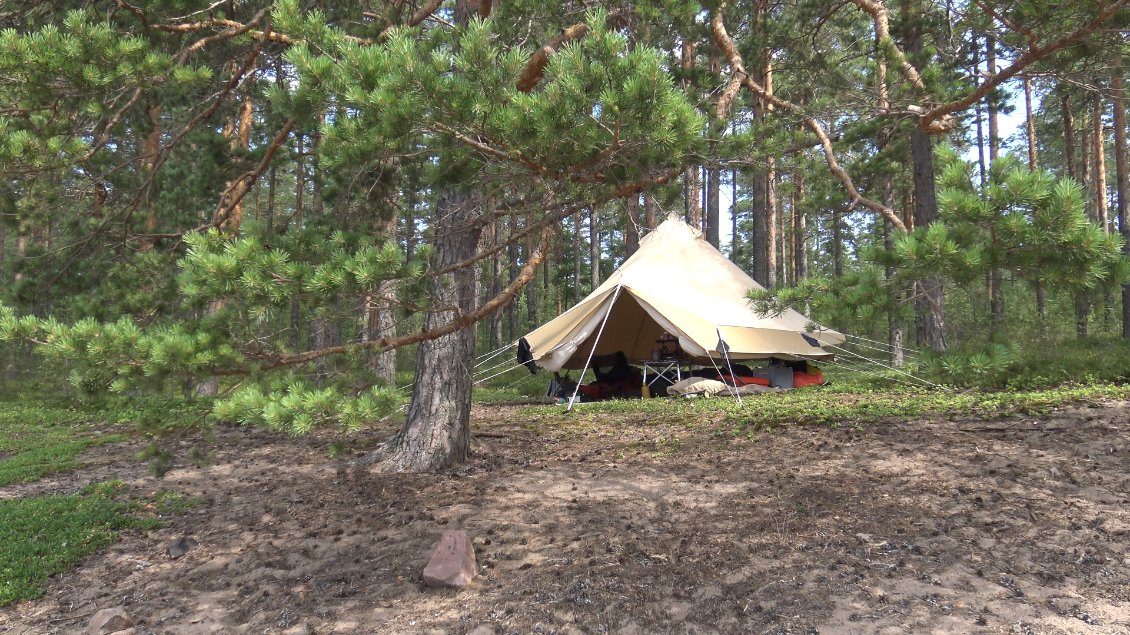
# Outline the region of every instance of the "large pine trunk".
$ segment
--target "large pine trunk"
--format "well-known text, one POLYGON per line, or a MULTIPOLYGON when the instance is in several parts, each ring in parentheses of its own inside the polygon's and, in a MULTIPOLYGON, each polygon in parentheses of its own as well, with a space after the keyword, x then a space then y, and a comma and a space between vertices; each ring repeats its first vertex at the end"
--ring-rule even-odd
MULTIPOLYGON (((938 216, 931 137, 916 126, 911 132, 910 145, 913 179, 914 204, 913 217, 915 227, 926 227, 936 221, 938 216)), ((925 346, 940 354, 947 349, 943 283, 940 278, 925 278, 915 282, 916 341, 919 346, 925 346)), ((918 59, 922 54, 924 47, 921 19, 925 12, 920 2, 914 2, 906 7, 907 22, 906 49, 913 59, 918 59)), ((990 161, 996 158, 995 148, 995 107, 990 101, 990 161)), ((995 42, 990 38, 987 44, 990 68, 995 64, 995 42)))
MULTIPOLYGON (((421 343, 418 348, 415 383, 404 426, 383 450, 385 454, 378 464, 381 471, 416 472, 446 468, 466 460, 469 451, 472 378, 476 341, 475 327, 471 327, 421 343)), ((440 195, 437 206, 433 269, 439 270, 471 257, 476 251, 482 227, 479 216, 479 201, 468 192, 450 191, 440 195)), ((438 278, 433 282, 433 299, 435 307, 457 307, 426 313, 423 330, 437 328, 474 309, 477 297, 477 267, 471 266, 438 278)))
MULTIPOLYGON (((943 285, 939 278, 926 278, 916 282, 916 333, 918 344, 940 353, 947 349, 943 285)), ((925 227, 935 221, 938 217, 931 140, 927 134, 916 128, 911 132, 911 144, 914 184, 914 218, 916 227, 925 227)))

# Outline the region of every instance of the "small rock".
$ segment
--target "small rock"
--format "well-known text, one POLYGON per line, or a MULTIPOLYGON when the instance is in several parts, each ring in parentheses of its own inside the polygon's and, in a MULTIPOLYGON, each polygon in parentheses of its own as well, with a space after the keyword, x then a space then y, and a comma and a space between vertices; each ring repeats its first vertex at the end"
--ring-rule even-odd
POLYGON ((461 588, 467 586, 475 576, 476 564, 474 548, 465 531, 459 530, 448 530, 442 536, 423 571, 423 580, 428 587, 444 587, 461 588))
POLYGON ((87 624, 87 635, 108 635, 124 631, 134 626, 133 620, 122 606, 98 610, 87 624))
POLYGON ((176 559, 184 555, 197 544, 195 540, 190 537, 182 537, 169 543, 166 550, 170 558, 176 559))

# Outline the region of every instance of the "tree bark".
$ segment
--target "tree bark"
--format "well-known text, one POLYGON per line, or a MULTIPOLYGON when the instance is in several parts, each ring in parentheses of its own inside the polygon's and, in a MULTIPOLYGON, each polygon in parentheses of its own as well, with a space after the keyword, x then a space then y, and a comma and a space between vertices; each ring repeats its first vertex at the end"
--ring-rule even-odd
POLYGON ((639 194, 634 194, 623 200, 624 222, 624 242, 625 250, 624 259, 630 258, 638 249, 640 237, 639 230, 639 226, 640 220, 639 215, 640 207, 639 194))
MULTIPOLYGON (((1127 136, 1126 97, 1121 60, 1121 56, 1116 55, 1112 70, 1111 85, 1115 152, 1116 160, 1116 207, 1120 233, 1123 240, 1123 255, 1130 255, 1130 171, 1127 136)), ((1130 339, 1130 283, 1122 284, 1122 337, 1130 339)))
POLYGON ((707 177, 706 181, 707 189, 706 222, 706 237, 708 242, 716 248, 720 248, 720 186, 721 180, 720 169, 716 167, 707 167, 707 177))
POLYGON ((1108 215, 1105 147, 1105 138, 1103 128, 1103 106, 1101 96, 1096 95, 1092 120, 1093 128, 1094 166, 1093 170, 1094 180, 1094 195, 1096 215, 1096 220, 1105 233, 1111 233, 1112 227, 1108 215))
POLYGON ((843 252, 843 235, 842 210, 838 207, 832 210, 831 219, 831 230, 833 269, 833 276, 838 279, 843 276, 844 263, 843 252))
POLYGON ((600 231, 597 211, 594 209, 590 209, 589 216, 589 240, 590 254, 589 252, 591 289, 596 289, 600 284, 601 280, 600 261, 601 257, 600 248, 600 231))
POLYGON ((759 283, 767 287, 769 278, 767 265, 768 257, 767 194, 767 171, 761 168, 755 168, 752 175, 750 192, 751 206, 750 212, 752 217, 750 240, 751 245, 752 277, 759 283))
POLYGON ((644 192, 644 203, 645 225, 649 232, 657 227, 659 209, 658 202, 653 194, 649 192, 644 192))
MULTIPOLYGON (((981 100, 975 103, 975 116, 978 160, 979 176, 980 185, 983 191, 987 184, 987 171, 985 157, 985 141, 984 120, 981 100)), ((973 68, 972 76, 976 87, 980 82, 980 52, 979 39, 973 34, 973 44, 972 48, 973 68)))
MULTIPOLYGON (((396 333, 396 314, 395 310, 396 286, 395 281, 385 280, 378 285, 375 301, 370 303, 370 326, 369 337, 382 338, 393 338, 396 333)), ((396 363, 397 350, 391 349, 374 354, 372 361, 372 369, 375 375, 388 385, 395 385, 396 363)), ((391 218, 378 224, 376 236, 386 241, 396 240, 397 228, 397 217, 395 204, 391 218)))
MULTIPOLYGON (((999 149, 999 130, 998 107, 995 97, 991 96, 987 101, 989 144, 989 164, 994 163, 998 157, 999 149)), ((996 39, 990 36, 986 38, 986 53, 987 73, 991 77, 997 74, 996 57, 996 39)))
POLYGON ((1097 222, 1097 214, 1093 194, 1093 180, 1092 176, 1093 158, 1091 144, 1092 136, 1087 126, 1086 117, 1080 125, 1080 155, 1079 159, 1081 170, 1080 178, 1085 194, 1087 212, 1092 221, 1097 222))
POLYGON ((731 201, 730 205, 731 231, 730 260, 735 263, 739 262, 741 241, 739 239, 738 184, 738 174, 737 170, 731 170, 730 176, 731 180, 731 201))
MULTIPOLYGON (((893 367, 900 368, 905 365, 903 327, 898 315, 898 310, 902 300, 901 294, 892 289, 892 303, 887 315, 889 360, 893 367)), ((893 196, 892 179, 890 174, 884 174, 880 179, 880 188, 881 200, 884 204, 889 206, 893 205, 893 196)), ((890 222, 884 219, 883 234, 884 248, 889 251, 893 248, 892 228, 890 222)), ((894 267, 886 266, 884 275, 888 285, 895 273, 894 267)))
POLYGON ((793 259, 795 264, 794 273, 794 280, 798 282, 808 277, 807 244, 807 226, 806 209, 804 201, 806 192, 805 185, 805 175, 802 169, 798 168, 794 176, 795 180, 793 215, 793 259))
POLYGON ((582 215, 579 213, 573 215, 574 226, 573 263, 574 267, 573 276, 573 304, 577 303, 583 298, 582 289, 582 241, 581 237, 582 227, 582 215))
POLYGON ((794 285, 794 276, 792 252, 792 219, 795 209, 795 187, 791 189, 788 204, 783 200, 779 201, 778 222, 778 242, 779 270, 778 282, 781 287, 788 287, 794 285))
MULTIPOLYGON (((1093 186, 1092 171, 1093 163, 1091 143, 1092 136, 1091 131, 1087 129, 1087 123, 1085 119, 1081 124, 1079 165, 1081 170, 1080 177, 1083 187, 1086 202, 1087 214, 1092 221, 1098 223, 1097 209, 1093 195, 1093 186)), ((1089 332, 1089 319, 1092 308, 1092 304, 1089 291, 1080 289, 1074 292, 1074 301, 1077 337, 1082 338, 1088 337, 1089 332)))
MULTIPOLYGON (((684 198, 684 214, 688 223, 696 228, 701 229, 702 225, 701 190, 700 166, 688 166, 684 172, 684 184, 683 188, 684 198)), ((681 65, 684 71, 688 72, 694 68, 697 45, 692 41, 684 39, 681 45, 681 65)), ((688 81, 684 81, 684 88, 689 90, 691 86, 688 81)))
MULTIPOLYGON (((496 350, 502 345, 503 335, 503 326, 504 310, 499 310, 491 316, 489 328, 489 340, 490 350, 496 350)), ((491 280, 490 291, 491 297, 495 297, 502 291, 502 275, 501 258, 499 252, 495 252, 491 257, 490 262, 491 280)), ((491 241, 498 243, 501 233, 501 221, 497 219, 487 225, 491 241)))
MULTIPOLYGON (((926 278, 916 283, 916 334, 919 345, 926 346, 939 353, 945 352, 947 348, 943 284, 939 278, 926 278)), ((911 131, 912 160, 914 176, 914 215, 915 227, 927 227, 938 218, 933 164, 931 137, 918 129, 911 131)))
MULTIPOLYGON (((527 322, 530 328, 535 328, 539 323, 539 285, 536 277, 535 280, 525 288, 526 294, 526 302, 527 322)), ((525 261, 529 262, 532 257, 535 246, 535 236, 531 234, 526 237, 525 254, 525 261)), ((530 218, 526 218, 526 223, 530 222, 530 218)))
MULTIPOLYGON (((143 146, 142 173, 144 181, 150 183, 146 192, 146 208, 147 212, 145 226, 147 234, 155 234, 158 226, 157 210, 158 210, 156 193, 154 189, 153 178, 162 133, 161 120, 162 107, 158 104, 153 104, 147 110, 150 128, 143 146)), ((143 248, 144 252, 150 249, 155 245, 155 239, 147 239, 143 248)))
MULTIPOLYGON (((914 201, 914 223, 916 228, 925 228, 934 222, 938 216, 932 148, 932 137, 917 125, 911 132, 910 138, 914 201)), ((947 348, 943 283, 940 278, 926 278, 915 282, 916 338, 919 346, 926 346, 939 353, 943 353, 947 348)), ((910 16, 906 50, 914 58, 920 57, 924 48, 923 36, 919 19, 924 15, 921 7, 916 5, 909 10, 910 16)), ((990 101, 990 142, 991 160, 995 158, 995 108, 990 101)), ((990 38, 987 47, 991 68, 995 67, 995 42, 990 38)))
MULTIPOLYGON (((416 367, 417 373, 404 427, 387 445, 388 455, 379 464, 380 471, 417 472, 446 468, 466 460, 469 451, 472 374, 475 355, 475 330, 472 326, 419 344, 416 367)), ((471 257, 476 251, 482 226, 479 220, 480 204, 475 195, 464 191, 445 191, 437 201, 437 224, 435 230, 433 268, 439 270, 471 257)), ((427 312, 424 319, 423 330, 436 328, 475 308, 477 293, 477 267, 467 267, 434 280, 432 292, 434 306, 452 308, 427 312)))
POLYGON ((1074 179, 1078 177, 1078 172, 1075 154, 1075 136, 1073 124, 1073 116, 1070 97, 1065 91, 1061 95, 1061 110, 1064 134, 1065 158, 1066 168, 1068 177, 1074 179))
MULTIPOLYGON (((417 354, 416 377, 404 427, 386 446, 388 453, 379 465, 381 471, 414 472, 446 468, 466 460, 470 444, 470 414, 476 344, 476 325, 472 322, 461 329, 420 343, 417 354)), ((477 251, 485 223, 481 215, 482 202, 478 194, 453 187, 441 192, 437 200, 433 239, 432 270, 439 271, 473 257, 477 251)), ((436 328, 475 311, 479 294, 478 265, 456 268, 452 273, 436 277, 432 282, 432 300, 436 309, 425 314, 423 327, 425 331, 436 328)), ((476 13, 486 19, 490 4, 476 0, 456 0, 455 23, 464 28, 476 13)))
POLYGON ((766 274, 765 285, 771 289, 778 286, 778 211, 776 182, 777 178, 775 157, 767 157, 768 168, 766 176, 766 194, 765 217, 766 236, 765 240, 766 246, 766 274))
MULTIPOLYGON (((511 214, 508 225, 510 239, 507 248, 509 273, 508 280, 512 283, 518 275, 520 251, 518 242, 513 238, 518 230, 516 218, 511 214)), ((518 326, 519 309, 518 302, 511 302, 506 309, 508 332, 508 339, 513 342, 519 337, 518 326)))
POLYGON ((1028 150, 1029 170, 1033 172, 1038 169, 1038 158, 1036 133, 1032 102, 1033 103, 1031 75, 1025 74, 1023 82, 1024 84, 1026 117, 1026 130, 1028 145, 1028 150))

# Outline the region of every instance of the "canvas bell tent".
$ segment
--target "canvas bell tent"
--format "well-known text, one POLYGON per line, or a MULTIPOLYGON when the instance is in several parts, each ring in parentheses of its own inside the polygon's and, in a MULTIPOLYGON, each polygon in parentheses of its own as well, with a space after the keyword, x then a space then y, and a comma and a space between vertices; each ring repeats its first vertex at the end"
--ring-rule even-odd
POLYGON ((747 298, 748 291, 764 288, 707 242, 698 231, 673 214, 641 240, 638 251, 623 263, 606 281, 575 306, 519 340, 519 359, 529 366, 553 371, 585 368, 590 355, 600 356, 623 352, 629 361, 650 360, 658 338, 667 332, 676 338, 686 361, 707 365, 724 359, 745 360, 772 358, 821 360, 833 357, 822 345, 842 345, 846 338, 840 333, 814 325, 810 319, 793 309, 772 317, 755 314, 747 298))

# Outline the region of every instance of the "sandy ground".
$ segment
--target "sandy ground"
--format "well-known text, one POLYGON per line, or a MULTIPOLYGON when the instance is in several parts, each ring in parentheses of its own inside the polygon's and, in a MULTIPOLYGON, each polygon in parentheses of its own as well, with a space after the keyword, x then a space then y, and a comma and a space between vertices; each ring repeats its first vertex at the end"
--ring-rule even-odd
MULTIPOLYGON (((795 426, 735 439, 724 421, 655 423, 638 416, 581 414, 570 419, 532 415, 518 407, 477 408, 473 426, 480 435, 472 462, 439 475, 372 475, 343 468, 344 460, 328 458, 329 436, 296 439, 260 430, 220 428, 207 443, 214 456, 203 469, 181 464, 159 481, 148 474, 130 443, 92 448, 81 471, 22 487, 0 488, 0 497, 70 491, 90 481, 119 477, 137 497, 171 489, 205 502, 152 534, 132 532, 70 573, 52 578, 45 598, 0 609, 0 633, 76 633, 100 607, 123 606, 138 620, 137 633, 832 633, 1130 633, 1130 402, 1080 405, 1036 417, 896 422, 841 429, 795 426), (480 577, 461 591, 426 589, 420 572, 440 534, 450 528, 466 529, 476 545, 480 577), (166 545, 185 535, 198 544, 179 560, 167 556, 166 545)), ((184 439, 179 456, 188 448, 202 439, 184 439)))

